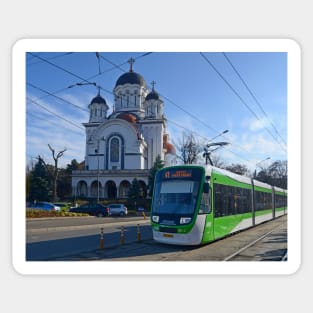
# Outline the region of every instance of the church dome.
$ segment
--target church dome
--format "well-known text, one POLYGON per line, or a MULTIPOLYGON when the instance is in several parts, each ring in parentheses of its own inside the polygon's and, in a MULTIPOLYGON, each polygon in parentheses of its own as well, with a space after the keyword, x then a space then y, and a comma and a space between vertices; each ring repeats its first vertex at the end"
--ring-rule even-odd
POLYGON ((166 148, 166 153, 172 154, 175 155, 176 153, 176 149, 174 145, 170 143, 166 143, 164 146, 165 150, 166 148))
POLYGON ((165 149, 165 153, 167 154, 171 154, 176 155, 176 150, 175 146, 168 141, 169 139, 169 138, 168 134, 164 134, 163 137, 163 148, 165 149))
POLYGON ((98 103, 99 104, 106 104, 106 102, 104 98, 100 96, 102 95, 98 94, 97 96, 93 98, 90 104, 98 103))
POLYGON ((128 113, 122 113, 120 114, 116 117, 122 119, 131 123, 135 123, 137 122, 137 118, 134 114, 128 113))
POLYGON ((159 94, 154 90, 153 90, 147 95, 146 100, 151 100, 151 99, 155 100, 159 100, 160 98, 159 94))
POLYGON ((116 83, 115 88, 118 86, 128 84, 135 84, 146 87, 146 83, 144 79, 140 74, 133 72, 127 72, 119 77, 116 83))
POLYGON ((133 71, 133 65, 135 61, 133 58, 131 58, 127 61, 129 62, 130 66, 129 72, 125 73, 119 77, 116 83, 115 88, 122 85, 129 84, 136 84, 141 86, 146 87, 146 83, 143 77, 139 74, 133 71))

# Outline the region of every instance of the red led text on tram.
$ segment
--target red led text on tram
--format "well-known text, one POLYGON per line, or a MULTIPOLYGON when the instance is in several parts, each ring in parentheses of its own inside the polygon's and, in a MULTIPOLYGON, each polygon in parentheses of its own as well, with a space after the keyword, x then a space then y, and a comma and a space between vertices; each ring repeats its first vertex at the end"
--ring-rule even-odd
POLYGON ((167 171, 164 173, 164 177, 167 179, 174 178, 185 178, 192 177, 192 173, 191 171, 183 170, 178 170, 176 171, 167 171))

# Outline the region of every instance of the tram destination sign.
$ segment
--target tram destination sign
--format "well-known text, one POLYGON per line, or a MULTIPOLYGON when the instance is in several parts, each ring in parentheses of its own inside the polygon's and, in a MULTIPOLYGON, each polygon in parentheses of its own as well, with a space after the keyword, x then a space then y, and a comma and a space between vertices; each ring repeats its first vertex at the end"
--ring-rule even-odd
POLYGON ((187 178, 191 178, 193 173, 191 169, 187 170, 188 169, 173 169, 169 170, 166 170, 164 173, 164 178, 167 179, 176 179, 187 178))

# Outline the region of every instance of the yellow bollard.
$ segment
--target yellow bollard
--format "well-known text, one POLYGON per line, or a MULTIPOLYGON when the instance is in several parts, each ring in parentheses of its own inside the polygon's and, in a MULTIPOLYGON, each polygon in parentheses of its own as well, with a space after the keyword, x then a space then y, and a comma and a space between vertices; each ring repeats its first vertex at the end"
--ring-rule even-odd
POLYGON ((144 212, 142 212, 142 214, 144 218, 145 220, 146 218, 146 216, 144 212))
POLYGON ((140 241, 141 239, 140 229, 140 225, 138 223, 137 226, 137 241, 140 241))
POLYGON ((124 243, 124 226, 121 226, 121 231, 120 244, 123 245, 124 243))
POLYGON ((103 250, 104 248, 104 238, 103 231, 103 227, 101 228, 100 241, 100 249, 103 250))

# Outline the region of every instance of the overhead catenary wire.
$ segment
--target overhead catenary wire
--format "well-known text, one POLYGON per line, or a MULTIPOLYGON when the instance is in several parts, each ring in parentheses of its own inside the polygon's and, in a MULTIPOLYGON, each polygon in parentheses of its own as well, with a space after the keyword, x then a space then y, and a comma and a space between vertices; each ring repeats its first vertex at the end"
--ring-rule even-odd
MULTIPOLYGON (((204 126, 209 129, 215 133, 219 133, 218 131, 205 122, 203 121, 195 115, 188 111, 160 92, 158 92, 160 96, 179 109, 183 112, 191 117, 196 120, 204 126)), ((121 68, 121 66, 126 64, 129 62, 126 61, 119 65, 116 64, 107 58, 103 57, 100 53, 100 57, 115 67, 119 69, 123 72, 127 72, 125 70, 121 68)), ((233 146, 235 146, 244 152, 247 153, 247 151, 239 145, 232 143, 233 146)), ((135 58, 135 60, 148 55, 152 53, 153 52, 149 52, 141 55, 135 58)), ((238 157, 240 156, 228 148, 226 149, 238 157)), ((240 157, 242 159, 249 162, 247 159, 240 157)), ((229 139, 227 137, 223 136, 224 138, 229 139)), ((194 133, 193 131, 189 130, 189 131, 194 133)), ((206 140, 208 140, 208 137, 206 137, 206 140)), ((151 87, 150 85, 147 86, 151 87)), ((174 123, 173 120, 172 123, 174 123)))
MULTIPOLYGON (((213 69, 218 75, 226 84, 239 99, 253 116, 258 120, 261 121, 261 120, 258 116, 251 108, 247 103, 234 88, 228 81, 220 72, 214 65, 204 54, 205 53, 200 52, 200 54, 203 58, 213 69)), ((286 151, 286 149, 277 139, 268 128, 264 126, 265 129, 276 142, 281 148, 285 153, 286 151)))
MULTIPOLYGON (((57 122, 49 120, 43 117, 37 115, 31 112, 27 111, 26 110, 26 114, 32 117, 33 118, 43 121, 44 121, 45 125, 47 123, 49 123, 58 127, 59 129, 60 125, 57 122)), ((64 126, 66 125, 62 125, 63 128, 68 130, 69 131, 81 136, 85 136, 85 134, 81 132, 79 132, 67 127, 64 126)), ((49 114, 54 116, 59 119, 59 116, 55 116, 55 115, 49 112, 48 112, 49 114)))
MULTIPOLYGON (((198 136, 198 137, 202 137, 203 139, 207 141, 212 141, 207 137, 202 135, 181 125, 180 124, 169 119, 165 119, 169 122, 180 128, 198 136)), ((227 146, 223 146, 220 148, 223 148, 230 152, 230 153, 247 162, 252 162, 248 160, 232 150, 227 146)), ((220 134, 218 135, 222 136, 224 135, 220 134)))
POLYGON ((27 97, 27 100, 35 104, 40 107, 44 110, 57 117, 65 121, 73 126, 82 130, 86 130, 85 129, 78 125, 63 117, 58 114, 47 108, 46 107, 35 100, 29 97, 27 97))
POLYGON ((85 112, 89 112, 90 111, 77 105, 61 97, 57 96, 54 94, 39 87, 34 85, 35 84, 29 83, 25 83, 29 86, 33 87, 33 88, 38 90, 50 96, 55 97, 55 98, 60 100, 73 106, 76 108, 85 112))
POLYGON ((277 129, 273 123, 270 119, 268 115, 265 111, 263 107, 258 100, 255 95, 251 90, 246 82, 243 78, 242 76, 231 61, 230 59, 225 52, 221 53, 223 54, 225 58, 228 62, 241 81, 244 85, 248 91, 251 96, 254 100, 263 114, 270 123, 272 127, 276 133, 280 138, 285 145, 287 145, 285 141, 282 137, 277 129))
MULTIPOLYGON (((32 53, 30 53, 30 54, 51 65, 79 79, 84 82, 88 83, 89 84, 93 84, 95 83, 89 81, 90 78, 86 79, 72 72, 67 70, 62 67, 51 62, 43 58, 32 53)), ((202 124, 207 127, 212 131, 217 133, 218 131, 213 128, 194 115, 183 108, 170 99, 164 95, 160 93, 161 96, 169 102, 181 110, 186 114, 187 114, 202 124)), ((125 64, 127 64, 127 61, 121 64, 121 65, 117 65, 112 62, 106 58, 104 58, 99 52, 99 56, 117 68, 124 72, 127 72, 120 67, 125 64)), ((136 58, 134 59, 137 59, 148 55, 152 53, 153 52, 147 52, 136 58)), ((104 90, 112 95, 114 95, 114 93, 108 90, 104 89, 104 90)), ((103 89, 102 86, 101 89, 103 89)))
MULTIPOLYGON (((75 77, 82 81, 92 85, 95 83, 88 80, 90 79, 86 79, 64 68, 56 64, 45 59, 30 52, 27 52, 30 54, 38 58, 44 62, 51 65, 52 66, 58 68, 58 69, 63 71, 70 75, 75 77)), ((99 87, 100 87, 100 89, 111 94, 113 93, 111 91, 100 86, 96 86, 99 87)))
MULTIPOLYGON (((48 59, 46 60, 51 60, 65 56, 72 54, 74 52, 67 52, 60 55, 61 54, 59 54, 48 59)), ((28 61, 28 65, 31 66, 39 63, 43 61, 42 60, 38 60, 35 62, 29 63, 28 61)), ((36 54, 36 55, 32 53, 32 55, 31 53, 32 59, 38 56, 40 54, 36 54)))
MULTIPOLYGON (((196 116, 180 106, 172 100, 170 99, 166 96, 160 93, 158 94, 165 99, 170 103, 203 125, 212 131, 216 133, 218 133, 219 132, 196 116)), ((79 76, 74 73, 63 68, 62 67, 51 62, 46 62, 49 64, 56 67, 61 70, 66 72, 75 77, 80 78, 81 82, 85 82, 88 84, 92 84, 96 86, 96 84, 92 82, 90 82, 90 79, 100 75, 98 74, 87 79, 84 78, 79 76)), ((117 65, 113 62, 106 58, 104 58, 99 52, 99 57, 103 59, 112 65, 116 68, 120 69, 123 73, 127 71, 123 69, 120 67, 128 63, 128 61, 123 62, 121 65, 117 65)), ((153 52, 149 52, 141 55, 135 58, 135 60, 142 57, 146 56, 152 53, 153 52)), ((245 152, 247 152, 245 149, 240 146, 236 144, 232 143, 232 145, 236 146, 241 150, 245 152)), ((228 148, 227 149, 233 154, 238 156, 238 154, 237 154, 228 148)), ((105 90, 112 95, 114 95, 114 93, 108 90, 105 90)), ((41 61, 45 61, 45 59, 40 57, 41 61)), ((77 85, 81 84, 82 83, 77 83, 77 85)), ((67 87, 73 87, 74 85, 67 87)))
MULTIPOLYGON (((203 121, 199 118, 176 103, 172 100, 160 92, 158 90, 159 95, 186 114, 196 120, 204 126, 206 127, 215 133, 218 133, 218 131, 205 122, 203 121)), ((126 61, 119 65, 116 64, 107 58, 103 57, 100 53, 100 57, 112 65, 116 68, 120 69, 123 72, 127 72, 120 66, 127 64, 128 62, 126 61)), ((133 59, 137 60, 154 52, 147 52, 133 59)), ((244 152, 248 152, 246 150, 241 147, 238 148, 242 149, 244 152)), ((150 87, 151 87, 149 84, 147 85, 150 87)))
MULTIPOLYGON (((163 96, 160 92, 160 95, 170 103, 181 110, 186 114, 187 114, 194 119, 195 119, 200 123, 211 130, 212 131, 216 133, 218 133, 219 132, 193 114, 189 112, 170 99, 164 95, 163 96)), ((71 75, 79 79, 84 82, 88 83, 89 84, 95 84, 92 82, 90 82, 90 78, 85 79, 76 74, 57 65, 49 61, 45 62, 56 67, 61 70, 66 72, 71 75)), ((119 68, 122 72, 127 72, 120 67, 125 64, 127 64, 127 61, 121 64, 121 65, 117 65, 110 61, 106 58, 103 58, 101 54, 99 52, 99 56, 103 59, 104 59, 111 64, 114 65, 114 68, 119 68)), ((143 57, 152 53, 153 52, 149 52, 141 55, 136 58, 137 59, 141 57, 143 57)), ((112 95, 114 95, 114 93, 101 87, 101 89, 106 91, 107 92, 112 95)), ((94 77, 101 75, 105 71, 102 71, 101 74, 99 72, 97 75, 91 76, 94 77)), ((43 61, 47 61, 43 58, 39 57, 39 58, 43 61)), ((246 152, 243 148, 239 146, 240 149, 246 152)), ((38 57, 38 56, 35 55, 35 57, 38 57)))

